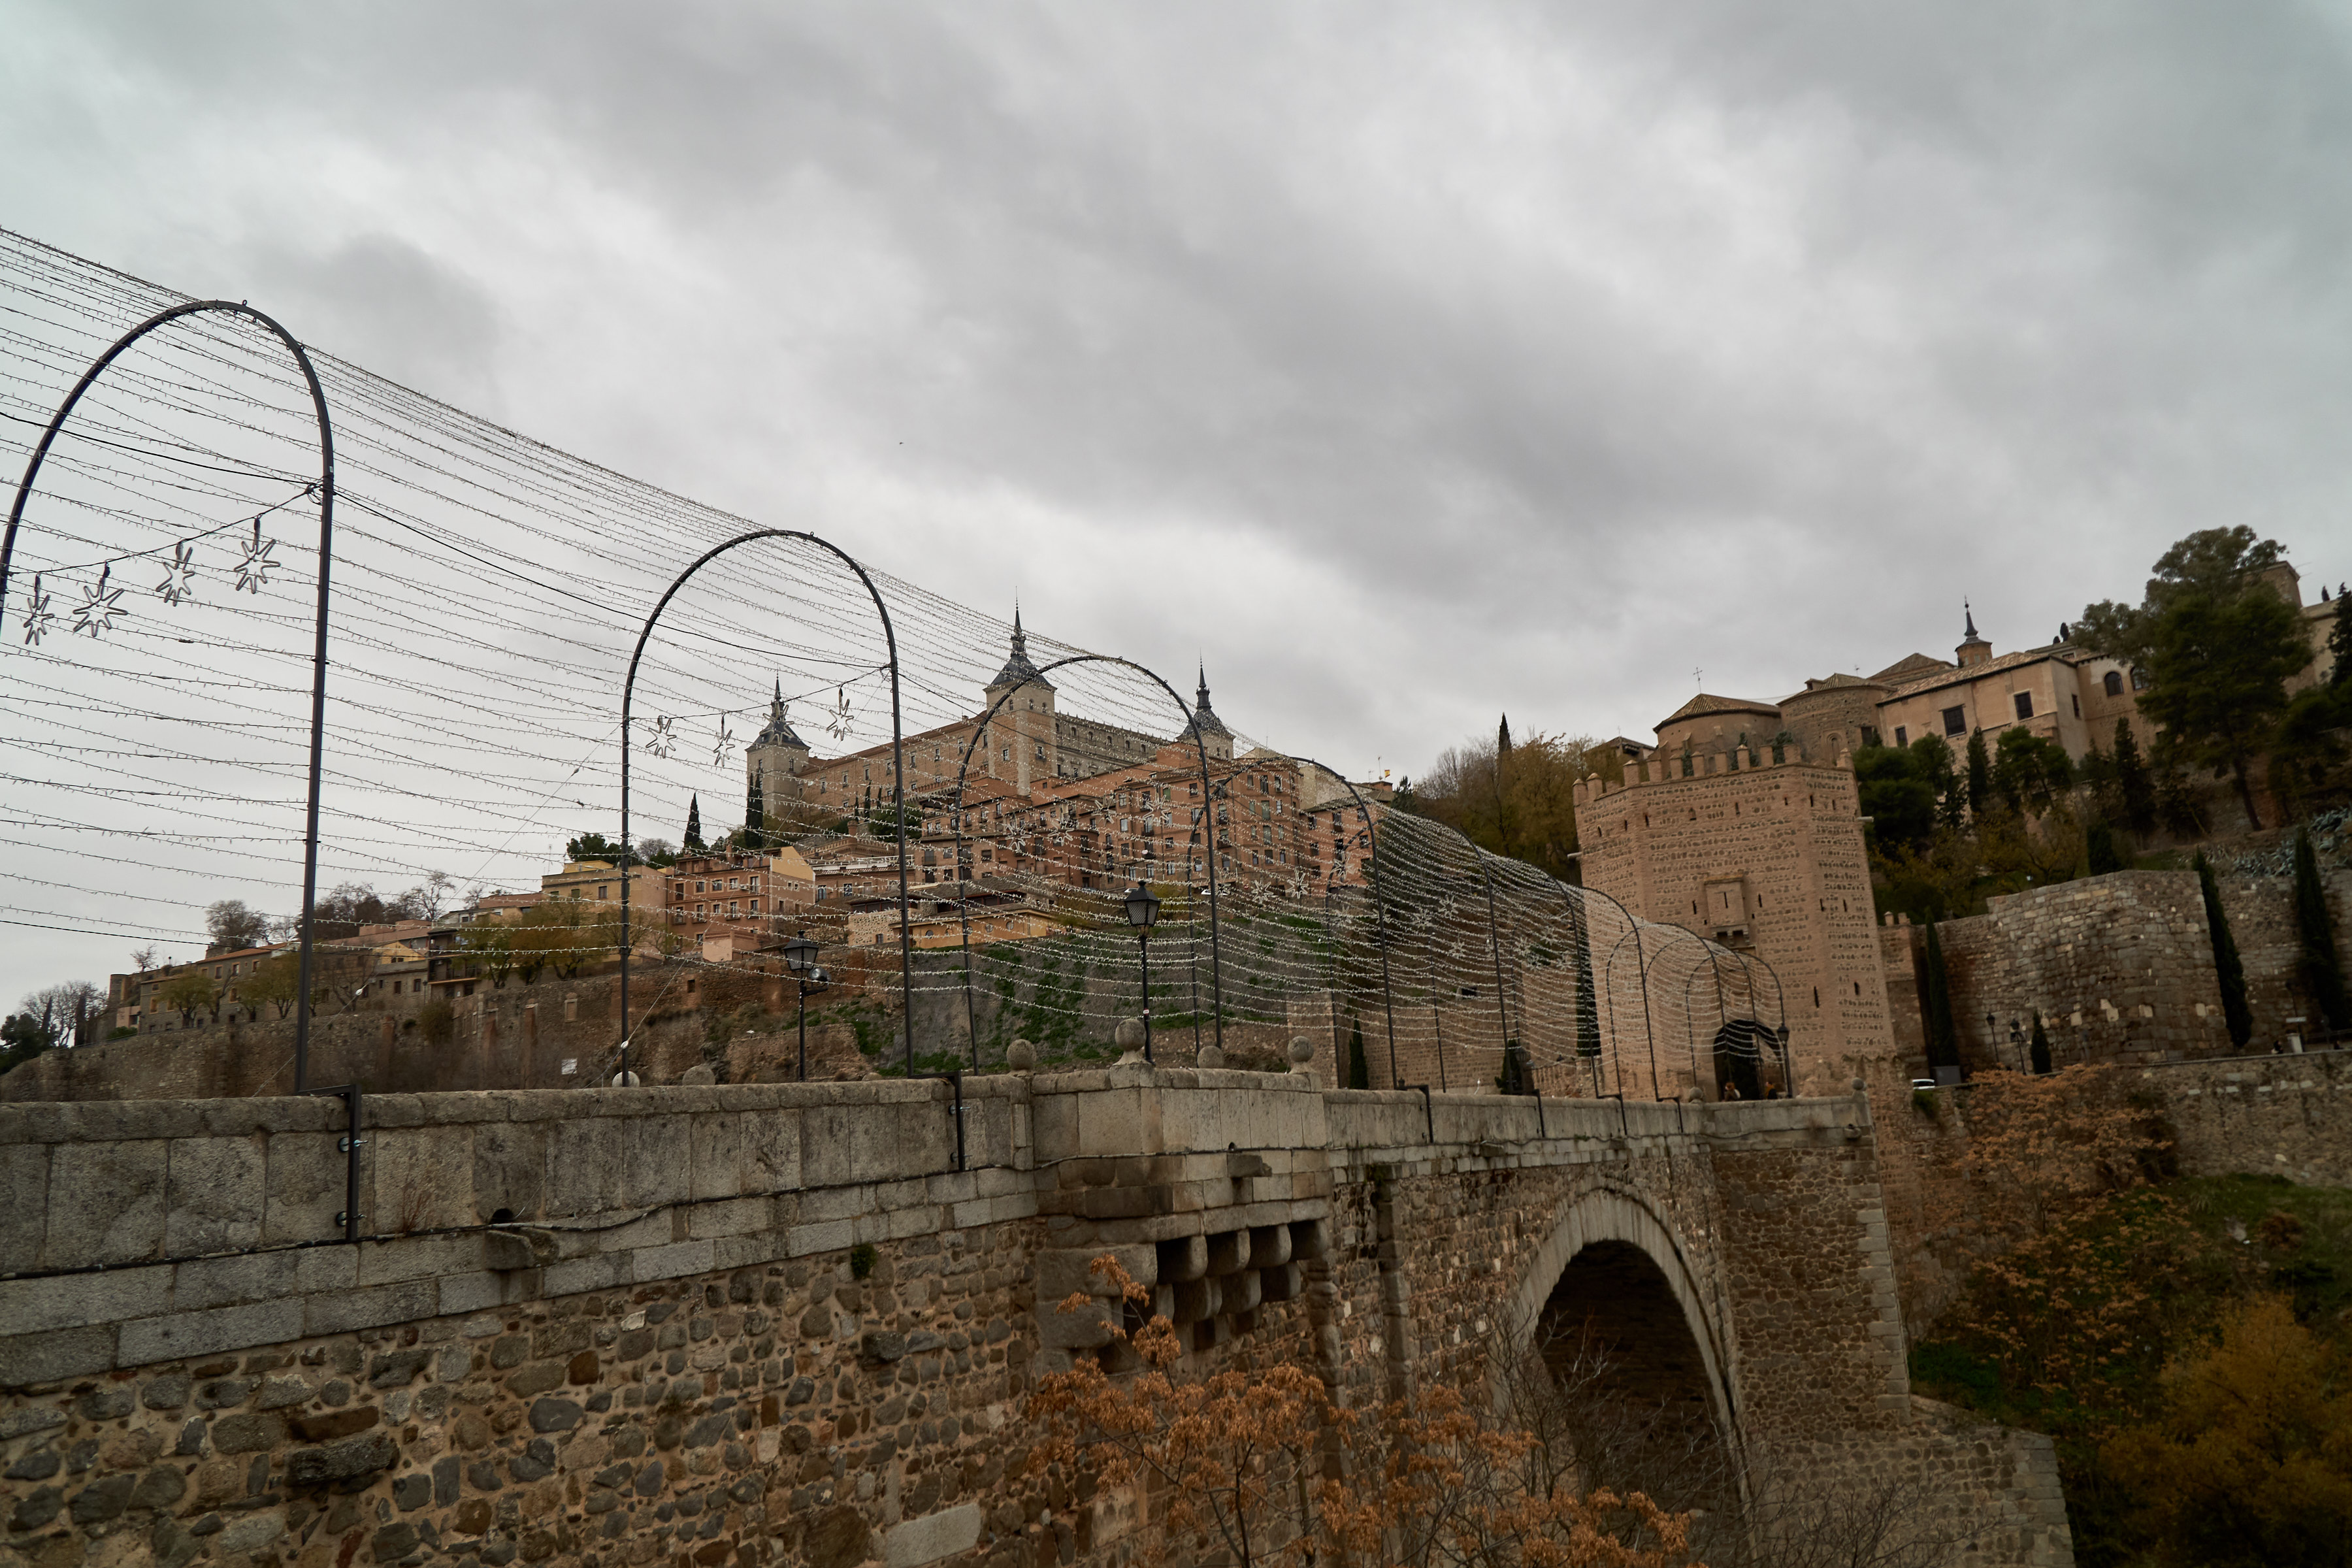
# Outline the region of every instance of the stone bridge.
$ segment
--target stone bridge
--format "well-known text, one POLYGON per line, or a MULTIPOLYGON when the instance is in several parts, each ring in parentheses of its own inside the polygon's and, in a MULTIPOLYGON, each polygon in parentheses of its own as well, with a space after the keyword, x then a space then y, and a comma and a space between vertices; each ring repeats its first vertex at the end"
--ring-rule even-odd
POLYGON ((1136 1505, 1024 1470, 1022 1400, 1035 1375, 1113 1345, 1099 1318, 1055 1310, 1102 1254, 1118 1255, 1208 1364, 1244 1348, 1308 1364, 1350 1405, 1411 1394, 1428 1379, 1478 1380, 1535 1336, 1606 1347, 1612 1385, 1659 1416, 1657 1430, 1707 1449, 1743 1495, 1828 1497, 1895 1484, 1949 1531, 1955 1563, 2070 1562, 2049 1445, 1912 1398, 1865 1099, 1656 1105, 1322 1089, 1312 1078, 1130 1065, 1090 1072, 944 1080, 369 1097, 362 1148, 343 1148, 341 1103, 296 1098, 1 1106, 0 1550, 36 1563, 783 1563, 1031 1568, 1115 1557, 1136 1505), (347 1183, 357 1181, 362 1240, 341 1239, 347 1183))

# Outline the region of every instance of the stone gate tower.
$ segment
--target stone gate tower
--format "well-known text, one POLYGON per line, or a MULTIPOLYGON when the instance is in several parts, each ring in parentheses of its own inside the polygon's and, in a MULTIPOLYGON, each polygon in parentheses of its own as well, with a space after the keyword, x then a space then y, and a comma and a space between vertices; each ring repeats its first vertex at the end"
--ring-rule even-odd
POLYGON ((1850 752, 1809 760, 1795 737, 1778 730, 1774 706, 1703 695, 1656 728, 1662 745, 1649 759, 1629 765, 1626 784, 1614 788, 1597 779, 1577 786, 1576 804, 1584 881, 1646 920, 1673 924, 1764 960, 1780 982, 1784 1017, 1760 1021, 1788 1026, 1795 1093, 1843 1093, 1862 1060, 1892 1057, 1895 1047, 1875 930, 1874 909, 1850 752))

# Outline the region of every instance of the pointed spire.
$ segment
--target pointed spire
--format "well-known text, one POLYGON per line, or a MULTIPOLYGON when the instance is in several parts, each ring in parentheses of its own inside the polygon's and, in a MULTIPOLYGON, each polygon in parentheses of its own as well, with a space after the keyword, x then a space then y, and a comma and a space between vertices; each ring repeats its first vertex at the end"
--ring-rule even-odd
POLYGON ((1206 712, 1210 707, 1210 693, 1205 679, 1205 668, 1204 657, 1200 657, 1196 664, 1196 671, 1198 679, 1197 700, 1199 710, 1206 712))
POLYGON ((1968 600, 1964 598, 1965 640, 1977 640, 1979 635, 1973 623, 1972 610, 1968 600))

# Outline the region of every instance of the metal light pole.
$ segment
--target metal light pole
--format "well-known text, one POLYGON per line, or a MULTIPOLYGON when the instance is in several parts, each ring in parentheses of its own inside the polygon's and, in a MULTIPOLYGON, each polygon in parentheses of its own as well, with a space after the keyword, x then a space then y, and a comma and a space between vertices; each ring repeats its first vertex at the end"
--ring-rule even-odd
POLYGON ((1150 1005, 1149 990, 1148 939, 1160 911, 1161 900, 1153 894, 1139 873, 1138 880, 1124 895, 1125 908, 1129 925, 1137 930, 1142 984, 1142 1019, 1144 1033, 1143 1049, 1146 1060, 1152 1060, 1150 1005))
POLYGON ((814 968, 814 962, 820 945, 802 932, 783 944, 782 952, 788 968, 795 976, 798 994, 798 1025, 799 1081, 806 1082, 805 1001, 812 988, 822 990, 827 985, 827 978, 822 970, 814 968))

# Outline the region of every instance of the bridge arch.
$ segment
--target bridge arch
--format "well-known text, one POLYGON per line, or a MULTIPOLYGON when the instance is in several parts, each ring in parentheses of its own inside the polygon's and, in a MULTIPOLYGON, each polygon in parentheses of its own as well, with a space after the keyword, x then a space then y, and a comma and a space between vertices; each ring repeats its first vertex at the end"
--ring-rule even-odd
POLYGON ((1620 1187, 1586 1191, 1559 1214, 1524 1269, 1508 1304, 1507 1321, 1522 1357, 1540 1356, 1551 1378, 1579 1382, 1570 1398, 1603 1399, 1612 1405, 1610 1447, 1633 1469, 1672 1449, 1674 1476, 1647 1483, 1637 1474, 1587 1476, 1587 1484, 1637 1485, 1667 1508, 1738 1509, 1746 1493, 1742 1415, 1727 1327, 1701 1281, 1690 1247, 1645 1198, 1620 1187))

